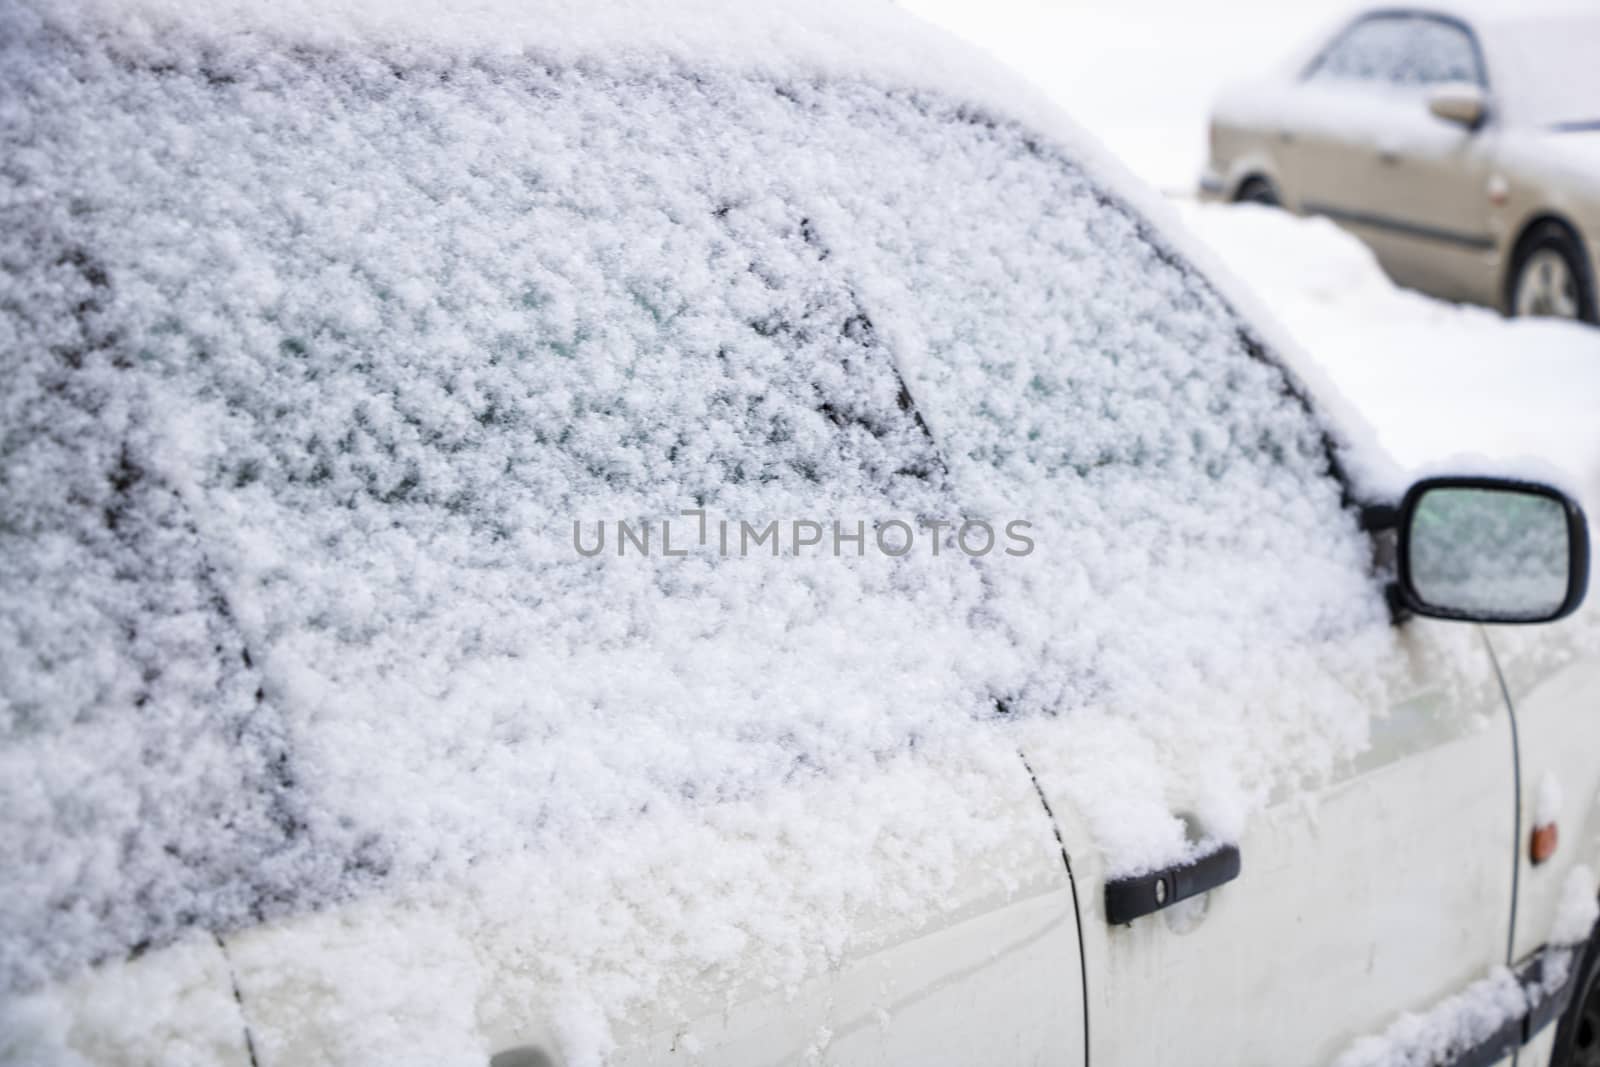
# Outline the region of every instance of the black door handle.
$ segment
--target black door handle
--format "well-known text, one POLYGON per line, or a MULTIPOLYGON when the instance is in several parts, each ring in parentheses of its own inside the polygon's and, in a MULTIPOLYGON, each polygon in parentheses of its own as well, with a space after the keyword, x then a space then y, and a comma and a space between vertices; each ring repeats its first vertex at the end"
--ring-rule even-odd
POLYGON ((1114 925, 1124 924, 1215 888, 1237 878, 1241 874, 1242 860, 1239 849, 1233 845, 1224 845, 1194 861, 1141 876, 1108 881, 1105 890, 1105 911, 1107 921, 1114 925))

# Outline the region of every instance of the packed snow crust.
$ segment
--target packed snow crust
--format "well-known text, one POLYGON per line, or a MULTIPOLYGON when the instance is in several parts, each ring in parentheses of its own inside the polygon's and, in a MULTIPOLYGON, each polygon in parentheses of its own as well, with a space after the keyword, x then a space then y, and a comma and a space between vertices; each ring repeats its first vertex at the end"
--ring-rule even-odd
POLYGON ((965 851, 1000 833, 978 817, 1014 766, 1011 721, 1050 722, 1075 756, 1073 794, 1116 874, 1184 858, 1176 797, 1227 836, 1276 788, 1315 778, 1360 748, 1382 692, 1388 617, 1350 504, 1363 490, 1333 477, 1382 467, 1305 404, 1303 380, 1146 216, 1154 214, 1058 119, 1028 125, 994 105, 995 85, 924 30, 893 31, 887 13, 658 18, 630 6, 588 20, 558 5, 536 17, 481 9, 460 21, 366 10, 219 10, 195 25, 177 7, 0 7, 0 294, 4 390, 0 444, 0 985, 9 995, 196 929, 227 930, 364 896, 474 894, 569 1023, 562 1039, 575 1060, 608 1046, 610 1025, 676 973, 730 974, 759 949, 782 981, 838 956, 853 914, 870 903, 929 917, 949 902, 965 851), (732 523, 905 524, 921 531, 912 553, 817 546, 725 558, 712 542, 664 557, 660 524, 691 509, 732 523), (928 522, 1028 522, 1033 552, 972 554, 928 522), (621 520, 657 532, 651 555, 576 552, 572 531, 621 520), (731 913, 693 907, 715 883, 731 913), (849 850, 797 828, 834 827, 849 850))

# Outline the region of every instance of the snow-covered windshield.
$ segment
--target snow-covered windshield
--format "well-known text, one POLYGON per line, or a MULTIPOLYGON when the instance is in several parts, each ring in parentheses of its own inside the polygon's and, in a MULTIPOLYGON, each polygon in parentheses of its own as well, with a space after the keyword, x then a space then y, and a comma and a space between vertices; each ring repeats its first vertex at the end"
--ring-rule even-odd
POLYGON ((1497 52, 1515 73, 1515 98, 1510 102, 1520 122, 1540 126, 1600 123, 1600 63, 1595 59, 1600 52, 1600 15, 1550 16, 1506 23, 1497 36, 1497 52))
MULTIPOLYGON (((424 880, 504 889, 545 985, 596 997, 583 975, 605 952, 618 973, 659 972, 670 953, 574 920, 573 892, 616 909, 674 900, 659 871, 621 870, 709 806, 747 803, 797 781, 864 775, 942 739, 986 738, 1009 716, 1060 716, 1088 752, 1121 754, 1081 797, 1115 870, 1153 864, 1186 846, 1166 790, 1238 814, 1280 777, 1313 775, 1361 742, 1369 705, 1358 691, 1387 620, 1316 418, 1226 304, 1151 228, 1047 141, 950 97, 874 83, 653 62, 565 63, 524 54, 281 45, 269 37, 123 42, 40 23, 12 8, 0 55, 4 123, 0 431, 0 985, 14 987, 199 926, 218 929, 424 880)), ((845 904, 764 893, 741 914, 740 937, 697 935, 718 919, 689 902, 669 943, 709 968, 763 937, 812 953, 845 904)), ((720 869, 758 868, 773 846, 755 819, 716 848, 720 869)), ((900 895, 849 887, 848 900, 915 900, 937 889, 923 865, 907 865, 900 895)), ((929 807, 917 849, 927 864, 954 818, 929 807)), ((833 881, 784 879, 785 893, 823 892, 833 881)), ((887 798, 915 823, 917 798, 887 798)))

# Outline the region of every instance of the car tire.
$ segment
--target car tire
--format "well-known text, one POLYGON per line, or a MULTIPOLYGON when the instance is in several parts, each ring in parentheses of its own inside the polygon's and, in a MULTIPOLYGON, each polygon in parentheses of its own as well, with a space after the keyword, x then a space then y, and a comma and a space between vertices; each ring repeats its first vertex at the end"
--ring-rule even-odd
POLYGON ((1600 929, 1596 929, 1584 953, 1573 997, 1558 1027, 1551 1067, 1600 1067, 1600 929))
POLYGON ((1251 203, 1269 207, 1282 207, 1282 201, 1274 185, 1268 179, 1260 177, 1252 177, 1245 180, 1238 189, 1234 199, 1235 203, 1251 203))
POLYGON ((1527 233, 1518 244, 1513 260, 1507 291, 1507 306, 1511 315, 1519 317, 1545 316, 1597 323, 1595 286, 1578 241, 1568 228, 1557 222, 1547 221, 1539 224, 1527 233))

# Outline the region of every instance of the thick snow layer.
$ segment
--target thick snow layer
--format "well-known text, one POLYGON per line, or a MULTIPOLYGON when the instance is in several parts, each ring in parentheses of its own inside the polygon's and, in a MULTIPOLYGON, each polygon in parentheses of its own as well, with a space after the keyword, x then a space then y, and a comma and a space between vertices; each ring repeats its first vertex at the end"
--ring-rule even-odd
POLYGON ((125 966, 115 965, 77 977, 69 996, 32 996, 0 1000, 0 1063, 22 1067, 89 1067, 111 1063, 159 1064, 163 1067, 214 1067, 251 1062, 241 1015, 232 986, 228 962, 214 936, 197 932, 164 949, 125 966))
POLYGON ((366 894, 482 894, 473 945, 513 924, 575 1055, 605 1048, 609 1024, 670 976, 725 970, 757 949, 795 969, 829 959, 865 902, 935 914, 1008 762, 1009 720, 1046 723, 1074 754, 1074 794, 1116 873, 1174 861, 1190 847, 1167 801, 1181 791, 1220 833, 1234 833, 1273 787, 1314 777, 1360 747, 1380 690, 1388 617, 1333 460, 1358 467, 1356 455, 1218 293, 1056 119, 1029 126, 972 103, 994 93, 986 75, 908 73, 954 54, 919 30, 833 51, 835 12, 663 23, 634 8, 556 31, 545 20, 222 11, 197 26, 152 3, 136 17, 53 7, 0 8, 0 261, 5 262, 0 510, 0 988, 12 992, 198 928, 228 929, 366 894), (662 523, 692 509, 737 525, 952 521, 1029 522, 1032 553, 962 551, 958 530, 919 534, 915 552, 800 547, 741 559, 697 543, 685 558, 663 555, 662 523), (684 905, 710 854, 730 873, 733 919, 684 905), (928 785, 917 769, 931 751, 971 753, 956 783, 928 785), (791 886, 784 833, 833 833, 791 886), (617 521, 653 527, 652 554, 618 553, 617 521), (574 522, 613 531, 602 556, 575 551, 574 522), (790 63, 766 47, 797 34, 790 63))

